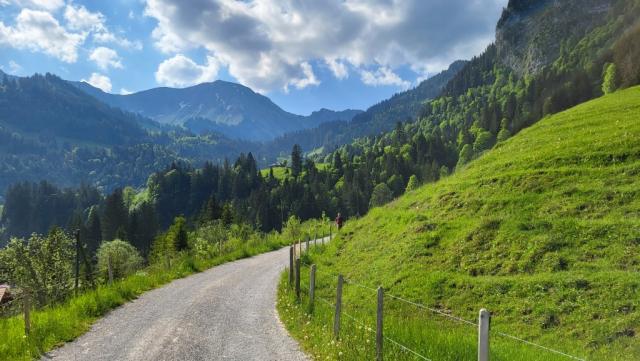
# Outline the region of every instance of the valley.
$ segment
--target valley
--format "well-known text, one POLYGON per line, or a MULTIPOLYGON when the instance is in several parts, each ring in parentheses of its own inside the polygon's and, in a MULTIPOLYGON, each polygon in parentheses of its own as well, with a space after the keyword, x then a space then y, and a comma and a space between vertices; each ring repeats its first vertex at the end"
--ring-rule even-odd
POLYGON ((147 26, 140 47, 108 32, 106 11, 81 24, 77 18, 93 14, 83 5, 61 0, 58 8, 46 9, 35 3, 0 2, 0 8, 15 12, 15 26, 0 15, 0 47, 9 54, 35 58, 61 56, 42 44, 14 46, 29 25, 51 23, 75 36, 58 38, 95 47, 57 61, 65 64, 30 76, 14 61, 0 58, 0 341, 0 360, 65 359, 144 359, 429 360, 572 360, 615 361, 640 360, 638 306, 640 251, 640 142, 640 0, 505 0, 490 14, 490 2, 456 4, 440 2, 274 4, 261 0, 228 4, 212 0, 177 6, 170 0, 144 0, 141 21, 132 9, 126 26, 147 26), (317 106, 320 100, 343 105, 350 99, 377 99, 363 110, 317 106), (303 116, 285 110, 296 100, 306 104, 303 116), (135 74, 139 62, 159 65, 135 74), (96 73, 80 76, 93 61, 96 73), (145 86, 128 87, 134 79, 145 86))

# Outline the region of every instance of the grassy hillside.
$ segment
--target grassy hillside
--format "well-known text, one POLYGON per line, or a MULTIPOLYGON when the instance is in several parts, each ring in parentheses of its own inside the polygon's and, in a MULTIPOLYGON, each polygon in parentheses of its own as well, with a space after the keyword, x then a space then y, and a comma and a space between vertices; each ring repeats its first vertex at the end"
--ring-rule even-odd
MULTIPOLYGON (((409 193, 385 207, 373 209, 365 218, 348 223, 334 243, 304 260, 318 264, 320 296, 332 300, 335 290, 335 274, 342 273, 350 280, 372 288, 382 285, 389 293, 474 321, 483 306, 492 312, 494 360, 556 360, 554 355, 495 335, 496 331, 508 333, 591 360, 640 360, 638 337, 640 330, 640 276, 640 86, 594 100, 543 120, 493 149, 452 176, 409 193)), ((456 325, 428 312, 386 297, 386 334, 435 360, 474 359, 475 329, 466 325, 456 325)), ((316 309, 317 315, 309 320, 282 288, 278 306, 284 322, 309 352, 322 358, 350 360, 373 355, 373 337, 355 327, 342 342, 332 344, 329 337, 329 310, 316 309)), ((344 309, 374 326, 375 293, 348 283, 345 290, 344 309)))

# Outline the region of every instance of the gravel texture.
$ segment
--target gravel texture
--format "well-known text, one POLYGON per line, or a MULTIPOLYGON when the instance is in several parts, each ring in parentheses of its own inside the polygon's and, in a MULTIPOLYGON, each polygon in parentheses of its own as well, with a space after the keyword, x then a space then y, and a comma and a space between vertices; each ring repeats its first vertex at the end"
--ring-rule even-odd
POLYGON ((154 360, 243 360, 280 361, 309 360, 289 336, 278 318, 275 307, 277 285, 280 273, 288 263, 289 248, 284 249, 225 264, 171 283, 158 289, 147 292, 137 299, 111 312, 93 325, 90 331, 76 340, 48 353, 41 360, 154 360))

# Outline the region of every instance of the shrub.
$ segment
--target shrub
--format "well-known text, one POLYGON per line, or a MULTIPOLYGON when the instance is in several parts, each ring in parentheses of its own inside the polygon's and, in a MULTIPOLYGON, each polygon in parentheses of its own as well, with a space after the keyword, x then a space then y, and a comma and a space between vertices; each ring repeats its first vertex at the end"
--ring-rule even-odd
POLYGON ((114 278, 122 278, 133 273, 142 267, 143 261, 136 248, 130 244, 117 238, 116 240, 102 243, 97 253, 98 259, 98 269, 101 276, 106 279, 108 278, 109 262, 114 278))

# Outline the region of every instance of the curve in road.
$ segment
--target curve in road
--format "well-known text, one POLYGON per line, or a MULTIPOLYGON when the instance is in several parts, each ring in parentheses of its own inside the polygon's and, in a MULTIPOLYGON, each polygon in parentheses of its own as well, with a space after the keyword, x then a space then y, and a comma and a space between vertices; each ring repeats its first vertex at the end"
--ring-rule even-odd
POLYGON ((288 263, 288 247, 280 250, 225 264, 171 283, 151 291, 113 311, 95 323, 89 332, 44 356, 41 360, 110 360, 154 361, 187 360, 232 360, 289 361, 308 360, 295 341, 291 339, 280 322, 275 307, 277 285, 280 273, 288 263))

